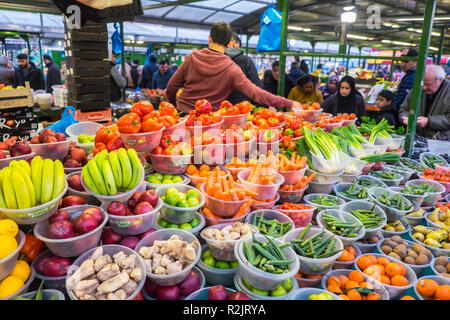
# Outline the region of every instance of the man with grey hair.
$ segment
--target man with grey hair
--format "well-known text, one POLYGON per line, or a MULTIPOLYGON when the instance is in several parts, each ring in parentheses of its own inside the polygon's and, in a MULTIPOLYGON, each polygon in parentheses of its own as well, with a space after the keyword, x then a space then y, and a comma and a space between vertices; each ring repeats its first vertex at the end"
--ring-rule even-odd
MULTIPOLYGON (((425 137, 431 137, 436 134, 439 133, 450 138, 450 80, 445 78, 445 72, 442 67, 435 65, 428 65, 426 68, 423 84, 422 96, 419 113, 417 120, 417 133, 425 137)), ((408 117, 410 110, 411 91, 407 96, 405 100, 400 107, 400 117, 403 124, 407 125, 408 121, 408 117)))
POLYGON ((14 69, 10 63, 7 57, 3 56, 0 56, 0 84, 2 84, 6 86, 13 85, 14 83, 14 69))

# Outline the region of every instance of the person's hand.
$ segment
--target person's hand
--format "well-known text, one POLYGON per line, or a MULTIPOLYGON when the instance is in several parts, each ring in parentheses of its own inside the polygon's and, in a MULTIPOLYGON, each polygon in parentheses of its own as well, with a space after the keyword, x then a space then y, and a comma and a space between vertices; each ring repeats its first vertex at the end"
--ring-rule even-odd
POLYGON ((402 123, 405 125, 409 124, 408 123, 408 117, 401 117, 402 123))
POLYGON ((417 125, 421 128, 425 128, 428 123, 428 119, 427 117, 419 116, 417 119, 417 125))

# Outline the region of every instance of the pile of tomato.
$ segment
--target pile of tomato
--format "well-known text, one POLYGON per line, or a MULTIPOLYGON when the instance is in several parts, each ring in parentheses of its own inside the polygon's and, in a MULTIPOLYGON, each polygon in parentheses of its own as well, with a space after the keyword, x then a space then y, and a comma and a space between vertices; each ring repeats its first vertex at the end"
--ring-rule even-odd
POLYGON ((254 125, 261 129, 269 129, 273 127, 277 127, 281 125, 286 121, 286 117, 284 113, 280 112, 275 112, 268 109, 257 110, 253 115, 252 122, 253 126, 254 125))
POLYGON ((318 103, 313 103, 311 104, 303 104, 302 107, 303 110, 320 110, 320 104, 318 103))
POLYGON ((247 101, 243 101, 239 103, 234 105, 228 101, 226 100, 221 103, 220 108, 217 112, 221 114, 223 115, 221 116, 231 116, 236 115, 247 114, 251 112, 253 108, 252 104, 251 103, 247 101))
POLYGON ((429 169, 425 169, 423 174, 422 177, 424 178, 442 182, 450 182, 450 170, 446 169, 437 168, 436 170, 429 169))
POLYGON ((255 130, 253 129, 244 129, 236 125, 231 125, 231 127, 227 129, 221 129, 221 134, 222 142, 226 144, 232 144, 239 143, 251 140, 256 134, 255 130))
POLYGON ((182 142, 174 138, 170 135, 166 135, 161 138, 160 144, 150 153, 157 155, 163 155, 172 156, 189 155, 193 153, 191 144, 186 142, 182 142))
POLYGON ((192 126, 196 125, 201 126, 207 126, 212 125, 218 123, 222 121, 222 114, 218 112, 212 112, 212 106, 206 99, 202 99, 197 101, 195 105, 195 110, 190 111, 189 116, 188 114, 187 119, 186 126, 192 126))
POLYGON ((316 125, 310 122, 298 119, 294 117, 287 117, 285 126, 283 127, 282 134, 283 137, 290 137, 291 139, 298 138, 302 136, 302 132, 301 129, 302 127, 306 127, 312 130, 316 130, 316 125))

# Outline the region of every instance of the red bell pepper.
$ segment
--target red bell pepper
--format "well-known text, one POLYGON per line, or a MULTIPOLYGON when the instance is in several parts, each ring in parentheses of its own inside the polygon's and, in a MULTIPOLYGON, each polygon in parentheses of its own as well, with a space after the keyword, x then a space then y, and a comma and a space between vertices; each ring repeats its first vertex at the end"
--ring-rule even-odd
POLYGON ((160 130, 163 128, 163 124, 157 122, 158 118, 154 117, 151 117, 150 113, 149 115, 145 116, 143 119, 141 127, 142 132, 152 132, 160 130))
POLYGON ((139 133, 139 132, 141 128, 141 123, 139 115, 136 113, 128 113, 118 119, 117 124, 119 132, 125 134, 132 134, 139 133))
POLYGON ((163 149, 167 148, 173 141, 173 140, 171 135, 166 135, 164 136, 163 136, 161 140, 160 145, 163 149))
POLYGON ((131 109, 131 112, 134 113, 138 114, 140 118, 144 117, 147 113, 148 114, 155 110, 153 106, 149 101, 141 100, 140 101, 134 104, 131 109))
POLYGON ((100 142, 95 144, 95 148, 93 150, 93 154, 94 156, 101 151, 105 149, 107 149, 107 147, 104 143, 100 142))
POLYGON ((29 234, 25 234, 25 242, 23 246, 20 251, 20 253, 19 260, 23 260, 29 263, 31 263, 43 250, 44 245, 43 241, 42 241, 33 235, 29 234))
POLYGON ((162 116, 171 116, 178 119, 179 115, 175 106, 168 102, 164 101, 160 103, 159 108, 159 112, 161 115, 162 116))
POLYGON ((195 110, 197 115, 204 114, 208 114, 212 112, 212 107, 210 103, 205 99, 200 99, 202 100, 198 100, 195 104, 195 110))
POLYGON ((120 134, 116 133, 111 137, 106 145, 106 149, 110 152, 114 150, 118 150, 119 148, 123 148, 125 147, 121 138, 120 139, 120 134))

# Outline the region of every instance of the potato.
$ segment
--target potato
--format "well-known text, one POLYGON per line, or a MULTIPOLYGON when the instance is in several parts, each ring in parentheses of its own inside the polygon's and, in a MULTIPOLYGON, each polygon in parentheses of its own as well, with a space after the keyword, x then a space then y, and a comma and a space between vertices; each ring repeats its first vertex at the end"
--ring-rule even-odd
POLYGON ((447 271, 447 270, 444 266, 440 265, 436 265, 435 268, 437 272, 442 273, 446 273, 447 271))
POLYGON ((390 246, 386 245, 383 245, 380 249, 387 255, 393 251, 393 250, 390 246))
POLYGON ((409 249, 407 254, 408 256, 414 258, 415 260, 418 256, 418 255, 414 250, 410 249, 409 249))
POLYGON ((433 259, 433 257, 432 252, 428 249, 425 248, 425 249, 419 252, 419 254, 420 256, 420 253, 425 254, 429 259, 429 260, 433 259))
POLYGON ((398 245, 400 246, 397 246, 394 250, 395 253, 403 259, 407 256, 407 251, 404 247, 403 245, 398 245))
POLYGON ((393 249, 394 248, 398 245, 396 242, 389 239, 386 239, 384 243, 385 245, 389 246, 393 249))
POLYGON ((404 260, 405 263, 414 265, 416 264, 415 260, 416 261, 413 257, 409 256, 407 256, 404 260))
POLYGON ((419 265, 424 265, 428 263, 429 261, 428 257, 427 256, 423 254, 419 254, 419 255, 416 260, 416 264, 419 265))
POLYGON ((404 241, 403 240, 400 236, 396 235, 394 237, 393 235, 390 239, 393 241, 398 242, 396 243, 400 244, 404 241))
POLYGON ((392 251, 389 255, 388 253, 388 256, 395 258, 399 260, 401 260, 401 258, 397 253, 393 252, 392 251))
POLYGON ((375 235, 375 236, 370 237, 369 239, 369 243, 372 244, 378 243, 380 240, 380 238, 379 237, 375 235))
POLYGON ((445 267, 449 262, 449 261, 448 257, 443 256, 439 256, 436 261, 437 266, 438 265, 441 265, 445 267))
POLYGON ((415 243, 413 246, 413 250, 417 252, 418 253, 426 248, 422 245, 418 243, 415 243))
POLYGON ((404 241, 402 241, 402 243, 408 250, 410 246, 410 244, 408 242, 404 241))

